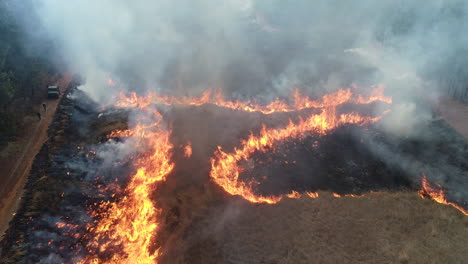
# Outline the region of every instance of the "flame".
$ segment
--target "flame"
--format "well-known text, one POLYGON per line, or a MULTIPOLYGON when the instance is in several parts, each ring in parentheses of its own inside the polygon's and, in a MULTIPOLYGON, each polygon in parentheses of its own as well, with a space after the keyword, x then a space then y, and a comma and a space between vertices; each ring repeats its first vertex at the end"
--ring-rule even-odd
POLYGON ((455 208, 461 212, 466 215, 468 215, 468 210, 463 208, 459 205, 456 204, 452 202, 448 202, 446 197, 445 192, 442 187, 438 184, 433 185, 427 181, 426 175, 423 172, 422 179, 422 189, 418 191, 419 195, 423 198, 427 198, 428 197, 437 202, 437 203, 449 205, 453 206, 455 208))
POLYGON ((295 199, 301 198, 301 194, 300 193, 296 191, 292 191, 291 193, 286 195, 288 198, 295 199))
POLYGON ((116 84, 116 82, 112 79, 109 78, 107 81, 107 84, 110 86, 115 86, 116 84))
POLYGON ((316 192, 306 192, 306 196, 307 195, 311 198, 318 198, 319 196, 320 195, 316 192))
POLYGON ((191 142, 189 142, 184 148, 184 155, 186 158, 190 158, 192 155, 192 149, 191 142))
POLYGON ((360 95, 357 97, 353 95, 351 89, 341 89, 333 93, 325 95, 319 100, 313 100, 308 97, 301 94, 297 88, 292 95, 292 103, 289 103, 284 100, 276 99, 268 105, 261 105, 251 101, 239 101, 241 100, 232 101, 226 100, 220 90, 214 92, 210 91, 206 91, 199 97, 171 97, 154 93, 150 93, 145 96, 139 96, 135 93, 126 94, 120 93, 120 99, 115 105, 119 107, 134 107, 142 109, 146 109, 152 104, 175 105, 186 105, 199 106, 207 104, 212 104, 220 107, 249 112, 260 112, 264 114, 270 114, 280 112, 292 112, 310 108, 315 108, 334 107, 346 103, 368 104, 379 101, 391 104, 392 99, 383 95, 384 85, 378 85, 377 88, 373 89, 370 97, 366 98, 360 95))
MULTIPOLYGON (((110 196, 116 200, 102 202, 92 213, 94 222, 88 226, 88 233, 85 237, 90 240, 86 247, 88 254, 78 263, 156 263, 161 251, 155 244, 158 233, 160 209, 151 197, 158 184, 164 181, 175 167, 170 158, 173 147, 170 141, 170 131, 165 129, 162 124, 162 115, 150 107, 154 104, 177 105, 175 104, 198 106, 205 104, 211 104, 221 107, 250 112, 260 112, 266 114, 296 111, 308 108, 323 108, 321 113, 310 115, 296 123, 290 122, 285 128, 269 129, 264 126, 258 135, 251 134, 246 140, 241 141, 241 147, 235 149, 233 153, 226 153, 219 147, 211 161, 212 168, 210 175, 213 180, 232 195, 239 195, 251 202, 260 203, 278 203, 284 196, 273 196, 267 197, 255 195, 252 189, 258 182, 239 182, 239 176, 243 169, 237 164, 241 161, 248 160, 255 151, 267 152, 274 148, 275 144, 283 140, 300 138, 309 133, 325 134, 329 131, 343 124, 356 124, 361 125, 378 121, 380 117, 373 118, 361 116, 355 113, 336 115, 336 107, 346 102, 367 104, 376 101, 392 102, 379 91, 374 92, 370 98, 357 97, 352 94, 351 89, 346 89, 327 95, 316 101, 300 94, 298 90, 294 92, 292 103, 277 99, 267 105, 260 105, 250 101, 226 101, 221 93, 208 91, 197 97, 177 97, 162 96, 155 93, 142 97, 134 93, 128 95, 120 94, 120 100, 116 103, 116 107, 133 107, 147 111, 153 118, 151 122, 143 120, 134 127, 127 130, 114 131, 109 137, 126 137, 135 142, 135 149, 145 150, 134 158, 136 173, 131 177, 127 186, 123 189, 118 189, 118 194, 110 196)), ((193 154, 190 141, 184 148, 184 154, 188 159, 193 154)), ((285 196, 289 198, 300 198, 301 194, 295 190, 285 196)), ((318 197, 318 193, 308 192, 305 194, 312 198, 318 197)))
POLYGON ((352 93, 350 89, 345 90, 341 89, 334 93, 324 95, 320 101, 314 101, 307 97, 301 94, 298 89, 296 89, 293 96, 294 100, 294 110, 300 110, 310 108, 320 108, 324 107, 335 106, 348 102, 352 99, 352 93))
POLYGON ((384 86, 381 84, 380 84, 374 89, 373 89, 369 97, 367 98, 365 98, 360 95, 358 97, 355 102, 359 104, 368 104, 377 101, 382 101, 388 104, 392 104, 392 98, 384 96, 383 91, 384 93, 384 86))
POLYGON ((109 138, 115 138, 130 137, 132 136, 134 132, 131 130, 114 130, 106 137, 109 138))
POLYGON ((346 197, 359 198, 363 197, 365 195, 363 194, 358 194, 360 195, 356 194, 345 194, 344 196, 346 197))
MULTIPOLYGON (((364 117, 354 113, 342 114, 336 117, 336 108, 326 108, 319 114, 312 114, 306 119, 301 119, 300 123, 294 124, 291 120, 287 127, 278 129, 268 129, 264 126, 258 136, 251 134, 247 140, 242 140, 240 148, 235 148, 233 153, 224 152, 219 146, 211 161, 211 178, 227 192, 232 195, 239 195, 250 202, 257 203, 268 203, 272 204, 280 201, 283 196, 270 196, 266 197, 253 194, 253 187, 259 183, 253 182, 246 183, 238 180, 243 168, 238 165, 240 161, 248 160, 255 151, 268 152, 274 148, 274 144, 283 140, 300 138, 309 133, 325 134, 329 131, 343 124, 356 124, 361 125, 378 121, 381 117, 372 118, 368 117, 364 117)), ((287 197, 295 196, 290 194, 287 197)))
POLYGON ((158 120, 148 125, 139 124, 129 132, 125 131, 115 133, 129 135, 135 140, 136 149, 145 149, 144 153, 139 155, 134 162, 137 170, 122 193, 121 200, 103 202, 91 215, 97 220, 95 224, 88 227, 89 236, 92 240, 87 244, 88 255, 80 263, 156 263, 160 250, 153 248, 159 225, 158 220, 160 210, 151 198, 157 184, 163 181, 172 170, 174 166, 170 159, 171 151, 173 147, 170 142, 170 132, 162 128, 160 115, 157 115, 158 120))

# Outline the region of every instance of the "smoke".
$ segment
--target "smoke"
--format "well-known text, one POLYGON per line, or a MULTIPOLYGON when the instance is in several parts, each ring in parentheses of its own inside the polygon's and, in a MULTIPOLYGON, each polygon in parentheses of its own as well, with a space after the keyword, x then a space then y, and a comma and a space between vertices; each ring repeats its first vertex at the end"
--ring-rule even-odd
POLYGON ((214 85, 216 77, 222 74, 216 71, 226 66, 226 57, 239 57, 234 53, 239 51, 241 30, 237 30, 243 11, 249 6, 235 1, 228 1, 220 5, 212 1, 205 1, 177 3, 170 1, 99 1, 77 1, 67 2, 52 0, 34 1, 33 8, 40 20, 48 37, 58 44, 59 52, 69 63, 73 70, 82 74, 88 80, 84 89, 96 99, 105 102, 119 88, 108 84, 108 80, 112 79, 121 86, 134 90, 145 90, 150 88, 163 86, 178 89, 183 86, 192 89, 196 86, 214 85), (230 46, 229 56, 225 54, 227 46, 230 46))
POLYGON ((151 1, 139 0, 130 2, 122 0, 82 1, 34 0, 32 8, 43 27, 46 38, 51 39, 57 44, 58 52, 66 59, 73 70, 82 74, 87 81, 83 89, 102 102, 108 102, 116 90, 129 89, 143 92, 149 89, 161 89, 171 93, 196 94, 207 89, 222 88, 228 96, 239 97, 262 96, 266 99, 288 94, 292 87, 300 87, 312 94, 348 87, 352 82, 365 85, 380 83, 386 84, 390 93, 401 96, 421 90, 420 79, 427 79, 427 73, 438 69, 445 63, 442 59, 455 53, 467 43, 467 39, 461 33, 467 20, 465 13, 467 5, 462 1, 363 1, 357 6, 354 1, 322 1, 232 0, 219 2, 214 0, 182 1, 177 2, 166 0, 151 1), (108 82, 109 78, 113 80, 112 86, 108 82))

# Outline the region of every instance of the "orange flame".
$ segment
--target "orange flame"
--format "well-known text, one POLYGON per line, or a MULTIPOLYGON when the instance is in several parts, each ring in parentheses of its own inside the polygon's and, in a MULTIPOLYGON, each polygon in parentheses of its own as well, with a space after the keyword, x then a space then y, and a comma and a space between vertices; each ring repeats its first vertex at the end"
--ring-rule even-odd
POLYGON ((108 85, 113 86, 117 85, 116 84, 116 82, 112 79, 109 78, 107 81, 108 85))
POLYGON ((139 155, 135 162, 137 169, 124 191, 121 199, 114 202, 105 202, 93 213, 94 217, 100 219, 95 226, 89 226, 88 230, 92 241, 87 245, 89 255, 79 263, 155 263, 160 254, 159 249, 154 249, 154 244, 159 225, 158 218, 160 211, 151 198, 152 194, 158 183, 163 181, 172 170, 174 166, 170 159, 172 147, 169 138, 170 132, 163 129, 159 119, 150 125, 144 126, 140 124, 131 130, 131 134, 124 131, 120 134, 131 135, 135 142, 137 148, 146 150, 143 154, 139 155))
POLYGON ((192 155, 192 149, 191 142, 189 142, 184 148, 184 155, 186 158, 190 158, 192 155))
POLYGON ((131 130, 114 130, 106 137, 109 138, 115 138, 120 137, 118 138, 126 137, 130 137, 132 136, 134 132, 131 130))
POLYGON ((301 194, 300 193, 296 191, 292 191, 291 193, 286 195, 288 198, 295 199, 301 198, 301 194))
POLYGON ((383 93, 384 91, 384 86, 380 84, 372 91, 370 96, 367 98, 365 98, 360 95, 358 97, 356 101, 356 103, 361 104, 368 104, 377 101, 382 101, 388 104, 392 104, 392 98, 388 97, 385 97, 383 93))
POLYGON ((433 185, 427 181, 426 175, 424 173, 422 176, 422 189, 418 191, 419 195, 423 198, 427 198, 428 197, 437 202, 437 203, 449 205, 453 206, 455 208, 461 212, 466 215, 468 215, 468 210, 463 208, 460 206, 452 202, 447 201, 447 199, 444 191, 442 187, 438 184, 433 185))
POLYGON ((306 192, 307 195, 311 198, 318 198, 319 196, 320 195, 316 192, 306 192))
POLYGON ((123 93, 120 94, 120 99, 115 106, 122 107, 134 107, 144 109, 153 104, 174 105, 186 105, 199 106, 207 104, 212 104, 220 107, 249 112, 260 112, 264 114, 270 114, 280 112, 292 112, 310 108, 334 107, 346 103, 370 104, 377 101, 381 101, 390 104, 392 103, 392 99, 383 95, 384 86, 380 85, 372 91, 370 97, 365 98, 360 95, 357 97, 353 96, 351 89, 341 89, 336 92, 323 96, 319 101, 312 100, 308 97, 301 94, 297 88, 292 95, 292 105, 283 100, 277 99, 267 105, 261 105, 251 101, 231 101, 224 99, 223 95, 219 90, 215 92, 207 91, 203 93, 200 97, 188 97, 184 96, 179 98, 160 95, 156 93, 150 93, 144 97, 139 96, 135 93, 130 93, 128 96, 123 93))
MULTIPOLYGON (((323 96, 321 100, 315 101, 302 95, 296 90, 293 97, 294 102, 290 104, 278 99, 265 106, 256 104, 252 102, 232 101, 225 100, 220 92, 214 93, 206 92, 199 98, 183 97, 179 98, 162 96, 152 93, 144 97, 140 97, 133 93, 128 96, 121 94, 117 107, 134 107, 148 111, 158 119, 148 124, 144 122, 131 129, 113 132, 109 137, 127 137, 135 142, 136 148, 145 150, 143 154, 137 155, 134 164, 137 169, 125 189, 121 190, 116 197, 121 199, 101 203, 92 215, 97 221, 88 227, 89 236, 91 240, 87 246, 88 254, 80 263, 156 263, 161 253, 154 243, 158 234, 160 209, 150 197, 158 184, 165 180, 174 167, 170 157, 173 146, 170 142, 170 131, 163 128, 161 114, 149 107, 155 103, 170 105, 178 104, 199 106, 205 104, 212 104, 221 107, 251 112, 257 111, 266 114, 295 111, 308 108, 324 108, 320 114, 313 114, 295 124, 291 120, 287 127, 278 129, 268 129, 264 126, 258 136, 251 134, 248 139, 241 142, 241 147, 232 153, 223 152, 219 146, 211 162, 212 169, 210 174, 213 180, 232 195, 239 195, 251 202, 260 203, 275 203, 281 200, 283 196, 264 197, 255 195, 252 190, 254 182, 246 183, 238 181, 242 168, 238 166, 239 161, 248 160, 255 151, 269 151, 276 142, 291 138, 299 138, 308 133, 324 134, 340 125, 347 124, 357 124, 361 125, 378 121, 380 117, 374 118, 364 117, 354 113, 336 115, 336 106, 348 102, 370 103, 376 101, 392 102, 377 91, 370 98, 354 97, 350 89, 323 96)), ((184 149, 185 156, 189 157, 193 154, 190 142, 184 149)), ((293 191, 286 197, 293 198, 302 197, 298 192, 293 191)), ((318 193, 307 192, 308 197, 317 198, 318 193)))
MULTIPOLYGON (((319 114, 311 114, 306 120, 302 119, 299 123, 295 124, 290 121, 289 125, 285 128, 273 129, 262 128, 260 135, 256 136, 251 134, 247 140, 241 141, 241 147, 235 149, 233 153, 225 153, 220 146, 214 154, 215 156, 211 161, 212 168, 210 174, 211 178, 227 192, 232 195, 239 195, 250 202, 257 203, 278 203, 282 198, 282 196, 271 196, 267 197, 255 195, 253 191, 253 186, 259 184, 256 182, 251 182, 247 183, 239 181, 239 176, 243 169, 237 164, 243 160, 248 160, 254 152, 258 151, 265 152, 271 151, 276 142, 291 138, 299 138, 308 133, 313 133, 324 134, 337 127, 344 124, 356 124, 361 125, 378 121, 380 117, 373 118, 361 116, 355 113, 345 114, 336 117, 336 108, 330 107, 325 109, 319 114)), ((291 197, 291 195, 286 196, 291 197)))

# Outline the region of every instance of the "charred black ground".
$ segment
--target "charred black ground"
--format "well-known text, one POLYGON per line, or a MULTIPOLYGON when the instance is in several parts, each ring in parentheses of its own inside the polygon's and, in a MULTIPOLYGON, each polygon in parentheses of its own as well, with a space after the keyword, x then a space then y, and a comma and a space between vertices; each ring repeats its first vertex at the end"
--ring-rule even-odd
POLYGON ((301 192, 325 190, 341 194, 360 194, 373 191, 409 189, 411 185, 409 178, 403 170, 388 165, 370 152, 365 146, 362 139, 355 136, 361 134, 362 128, 348 126, 339 128, 326 136, 310 136, 302 140, 288 141, 279 145, 277 150, 269 153, 257 152, 253 156, 254 167, 243 174, 244 181, 253 180, 261 182, 258 186, 258 192, 264 195, 276 195, 289 193, 293 190, 301 192), (262 181, 258 176, 267 176, 262 181))

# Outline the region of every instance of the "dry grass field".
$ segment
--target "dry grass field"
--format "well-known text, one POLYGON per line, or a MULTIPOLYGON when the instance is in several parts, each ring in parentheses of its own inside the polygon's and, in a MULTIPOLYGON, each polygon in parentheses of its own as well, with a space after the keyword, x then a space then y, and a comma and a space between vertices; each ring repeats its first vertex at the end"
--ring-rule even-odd
MULTIPOLYGON (((193 222, 179 225, 179 230, 173 233, 168 246, 168 253, 163 257, 164 263, 263 263, 267 264, 306 263, 466 263, 468 256, 468 217, 451 207, 420 198, 417 194, 409 192, 373 193, 360 197, 351 197, 335 198, 329 193, 320 193, 319 198, 286 199, 275 205, 262 205, 250 204, 240 199, 235 198, 212 207, 207 207, 198 202, 183 200, 188 194, 178 196, 177 200, 192 210, 198 206, 198 211, 190 212, 193 222)), ((175 215, 170 213, 168 219, 173 219, 175 215)))

